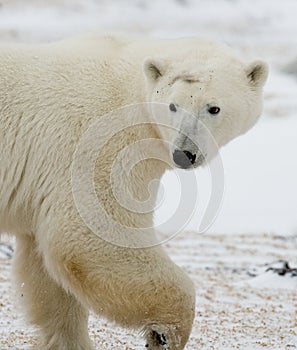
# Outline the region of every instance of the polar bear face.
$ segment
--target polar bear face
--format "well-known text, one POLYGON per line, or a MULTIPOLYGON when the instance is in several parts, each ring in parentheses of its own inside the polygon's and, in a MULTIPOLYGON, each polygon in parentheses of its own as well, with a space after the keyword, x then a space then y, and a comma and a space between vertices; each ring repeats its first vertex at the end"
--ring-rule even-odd
POLYGON ((248 131, 257 121, 262 111, 262 88, 267 78, 268 70, 266 63, 260 61, 256 61, 249 64, 244 64, 237 59, 229 55, 211 58, 201 57, 194 59, 195 55, 187 55, 191 57, 173 61, 165 58, 147 58, 144 64, 144 71, 146 76, 147 100, 156 103, 149 104, 150 112, 157 126, 160 137, 168 142, 168 149, 170 158, 174 166, 186 169, 199 166, 214 156, 219 148, 238 136, 248 131), (158 107, 158 103, 162 104, 162 108, 158 107), (167 127, 160 125, 164 123, 167 127))

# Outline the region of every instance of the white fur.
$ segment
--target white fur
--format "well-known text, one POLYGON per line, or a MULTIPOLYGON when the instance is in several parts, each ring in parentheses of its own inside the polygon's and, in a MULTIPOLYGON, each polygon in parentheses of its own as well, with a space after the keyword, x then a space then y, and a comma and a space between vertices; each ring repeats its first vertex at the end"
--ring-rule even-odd
MULTIPOLYGON (((93 234, 80 217, 73 201, 71 178, 72 157, 82 135, 98 117, 126 105, 149 101, 155 101, 168 104, 173 102, 201 119, 211 132, 220 146, 251 128, 261 113, 262 103, 262 87, 266 79, 267 69, 264 63, 258 62, 248 65, 240 62, 225 46, 195 38, 167 40, 133 40, 108 36, 104 37, 89 36, 47 45, 33 46, 4 46, 0 48, 0 160, 0 231, 15 233, 17 240, 14 267, 17 284, 21 291, 28 316, 41 330, 41 349, 54 350, 88 350, 93 349, 87 333, 87 310, 91 309, 123 326, 144 330, 150 350, 164 349, 179 350, 184 348, 190 334, 194 317, 195 294, 192 282, 183 271, 170 260, 161 246, 143 249, 131 249, 114 246, 93 234), (208 115, 205 106, 209 103, 220 104, 221 114, 215 117, 208 115), (157 344, 161 334, 166 338, 166 345, 157 344), (183 81, 188 77, 196 82, 183 81)), ((151 124, 136 131, 128 130, 105 147, 95 168, 95 184, 98 196, 105 204, 113 218, 128 226, 137 227, 150 226, 153 221, 153 213, 141 214, 129 212, 118 205, 110 193, 110 167, 118 152, 131 142, 148 138, 162 138, 178 144, 178 132, 160 130, 151 124)), ((167 167, 155 158, 137 165, 121 190, 123 197, 128 188, 137 199, 144 200, 147 196, 147 187, 152 179, 160 178, 167 167)), ((183 116, 179 125, 169 113, 163 118, 186 134, 193 128, 183 116)), ((172 150, 160 145, 157 151, 170 161, 172 150)), ((152 120, 156 117, 150 106, 145 106, 142 113, 152 120)), ((155 198, 157 189, 150 194, 155 198)), ((107 125, 102 125, 103 133, 107 125)))

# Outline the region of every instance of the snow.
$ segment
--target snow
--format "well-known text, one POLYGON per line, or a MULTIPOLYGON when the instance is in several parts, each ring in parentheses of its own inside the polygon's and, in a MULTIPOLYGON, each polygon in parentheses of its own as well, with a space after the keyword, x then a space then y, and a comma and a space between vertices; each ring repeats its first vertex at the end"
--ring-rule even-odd
MULTIPOLYGON (((185 232, 166 244, 166 249, 175 262, 184 268, 193 280, 197 291, 196 310, 196 316, 191 338, 187 347, 188 350, 231 350, 268 349, 273 350, 296 349, 297 330, 296 315, 297 300, 296 295, 297 276, 293 277, 289 275, 279 276, 275 273, 264 272, 270 267, 281 268, 283 264, 273 262, 286 258, 293 267, 297 266, 297 238, 290 236, 276 236, 267 234, 251 235, 219 235, 213 234, 199 235, 195 232, 185 232), (257 274, 257 277, 251 278, 251 274, 257 274), (292 289, 294 283, 296 289, 292 289)), ((36 330, 32 327, 28 327, 19 309, 11 297, 14 293, 10 279, 10 260, 0 258, 0 350, 25 350, 29 344, 36 344, 36 330)), ((96 349, 109 350, 137 350, 144 349, 144 343, 139 333, 119 328, 112 324, 92 314, 89 323, 89 330, 91 338, 96 345, 96 349)))
POLYGON ((271 288, 280 289, 288 289, 294 291, 296 291, 297 287, 297 280, 296 278, 279 276, 279 275, 274 273, 270 271, 265 273, 264 274, 252 279, 245 282, 245 284, 247 284, 251 286, 251 287, 273 289, 271 288))
MULTIPOLYGON (((265 270, 268 265, 280 259, 289 261, 292 267, 297 266, 296 242, 297 224, 296 216, 297 200, 297 158, 295 153, 297 149, 297 76, 284 74, 283 67, 297 58, 297 4, 295 0, 260 0, 255 3, 247 0, 124 0, 52 0, 2 0, 0 6, 0 42, 47 42, 86 31, 117 32, 122 34, 147 35, 156 37, 205 36, 228 43, 246 60, 261 58, 269 61, 270 75, 265 90, 264 112, 261 120, 250 132, 227 145, 221 152, 224 165, 225 179, 224 197, 216 220, 204 236, 197 233, 212 189, 208 169, 201 169, 196 172, 199 195, 197 209, 186 229, 192 231, 179 235, 166 245, 169 255, 186 270, 194 281, 197 291, 197 308, 194 329, 187 349, 242 349, 246 350, 269 349, 295 349, 297 343, 296 300, 296 278, 289 275, 281 276, 274 272, 265 270), (251 279, 251 271, 258 272, 251 279)), ((28 349, 31 343, 35 345, 35 330, 27 326, 14 304, 10 275, 11 265, 9 240, 1 237, 0 254, 0 350, 28 349)), ((91 337, 99 349, 143 349, 143 344, 139 335, 115 327, 109 323, 92 315, 89 326, 91 337)), ((179 170, 165 175, 162 181, 165 193, 164 200, 155 217, 156 224, 166 221, 174 214, 179 193, 178 186, 179 170)), ((173 231, 174 227, 168 226, 167 231, 173 231)))
POLYGON ((239 286, 243 287, 247 285, 257 288, 265 288, 270 289, 274 288, 279 289, 288 289, 293 291, 297 291, 297 268, 291 268, 287 261, 281 260, 268 264, 264 264, 255 266, 246 272, 254 278, 235 283, 239 286))

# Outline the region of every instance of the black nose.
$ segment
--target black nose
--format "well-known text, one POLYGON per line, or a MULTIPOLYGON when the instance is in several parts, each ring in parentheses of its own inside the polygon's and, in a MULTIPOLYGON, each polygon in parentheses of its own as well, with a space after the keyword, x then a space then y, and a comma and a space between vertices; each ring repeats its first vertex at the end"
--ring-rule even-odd
POLYGON ((185 169, 190 167, 194 164, 196 159, 196 155, 191 153, 192 152, 187 151, 175 150, 173 154, 173 159, 176 164, 177 165, 185 169))

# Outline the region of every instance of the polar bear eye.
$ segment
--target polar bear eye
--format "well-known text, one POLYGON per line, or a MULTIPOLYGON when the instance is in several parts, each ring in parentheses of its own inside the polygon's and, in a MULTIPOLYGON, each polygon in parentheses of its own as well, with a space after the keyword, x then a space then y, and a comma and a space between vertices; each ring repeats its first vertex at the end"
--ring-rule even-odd
POLYGON ((176 107, 174 103, 170 103, 169 106, 170 111, 175 112, 177 111, 176 107))
POLYGON ((209 107, 208 110, 209 113, 213 115, 215 115, 219 113, 220 112, 220 108, 216 106, 212 106, 214 107, 209 107))

